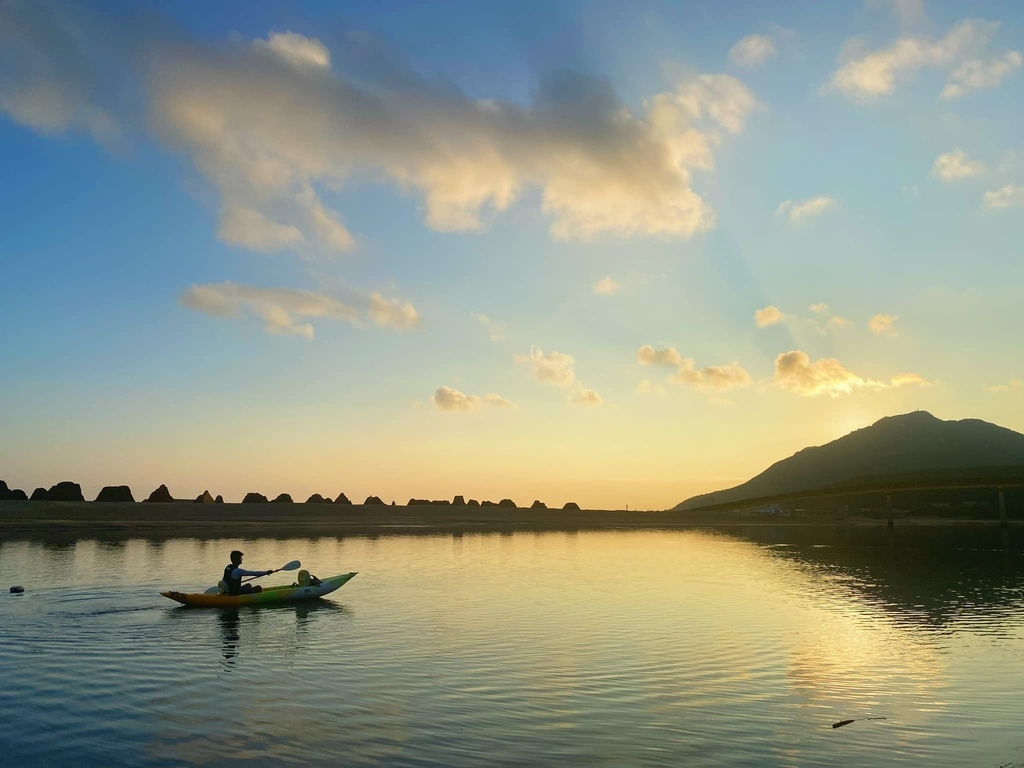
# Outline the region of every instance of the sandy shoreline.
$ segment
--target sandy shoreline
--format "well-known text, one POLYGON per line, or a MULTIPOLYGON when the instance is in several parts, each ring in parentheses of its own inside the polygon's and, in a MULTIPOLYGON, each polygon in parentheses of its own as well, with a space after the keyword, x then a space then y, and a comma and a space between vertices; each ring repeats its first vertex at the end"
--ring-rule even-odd
MULTIPOLYGON (((376 506, 320 504, 195 504, 190 502, 156 503, 40 502, 0 501, 0 540, 97 537, 130 538, 201 538, 241 536, 364 535, 533 531, 567 531, 678 528, 743 524, 788 525, 885 525, 885 519, 820 516, 768 518, 731 512, 699 513, 672 511, 643 512, 615 510, 569 510, 486 507, 376 506)), ((915 518, 896 521, 898 525, 970 524, 975 525, 997 525, 999 521, 931 519, 915 518)))

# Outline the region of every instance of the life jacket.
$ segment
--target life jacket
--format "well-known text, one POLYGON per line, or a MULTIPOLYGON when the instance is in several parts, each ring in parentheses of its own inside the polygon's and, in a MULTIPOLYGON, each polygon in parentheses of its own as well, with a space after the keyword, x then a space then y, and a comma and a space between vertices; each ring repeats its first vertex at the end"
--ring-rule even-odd
POLYGON ((237 578, 233 577, 233 573, 238 566, 232 563, 225 567, 223 575, 223 581, 228 585, 228 594, 232 595, 236 595, 240 594, 241 584, 241 577, 237 578))

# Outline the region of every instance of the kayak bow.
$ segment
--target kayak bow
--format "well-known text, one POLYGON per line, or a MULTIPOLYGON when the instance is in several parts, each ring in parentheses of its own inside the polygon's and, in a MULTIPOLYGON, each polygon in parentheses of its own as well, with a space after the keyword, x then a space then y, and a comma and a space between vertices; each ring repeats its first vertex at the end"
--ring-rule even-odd
POLYGON ((261 592, 236 595, 183 593, 174 591, 160 592, 161 595, 185 605, 209 607, 225 607, 247 605, 259 605, 296 602, 304 600, 320 598, 338 589, 355 576, 357 571, 323 579, 319 585, 297 586, 286 585, 275 587, 264 588, 261 592))

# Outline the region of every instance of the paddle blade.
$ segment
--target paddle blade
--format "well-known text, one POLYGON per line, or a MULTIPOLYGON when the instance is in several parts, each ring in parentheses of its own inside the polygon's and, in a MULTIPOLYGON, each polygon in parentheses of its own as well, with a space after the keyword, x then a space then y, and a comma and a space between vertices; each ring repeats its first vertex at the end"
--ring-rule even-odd
POLYGON ((297 560, 294 560, 285 565, 278 569, 280 571, 293 571, 299 569, 301 566, 301 562, 297 560))

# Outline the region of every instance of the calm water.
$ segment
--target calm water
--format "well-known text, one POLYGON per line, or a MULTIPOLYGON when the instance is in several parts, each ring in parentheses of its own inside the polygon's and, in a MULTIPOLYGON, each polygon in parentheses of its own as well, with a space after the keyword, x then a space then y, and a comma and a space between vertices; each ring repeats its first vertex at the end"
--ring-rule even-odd
POLYGON ((1024 766, 1024 531, 925 529, 761 527, 727 532, 670 531, 225 541, 3 542, 0 552, 0 764, 15 766, 310 765, 465 766, 491 765, 738 766, 1024 766), (204 589, 218 579, 229 549, 242 547, 249 567, 273 568, 297 557, 318 576, 357 570, 361 574, 320 605, 228 611, 181 608, 156 594, 163 587, 204 589), (23 596, 5 594, 11 583, 27 586, 23 596), (832 722, 858 720, 834 731, 832 722))

